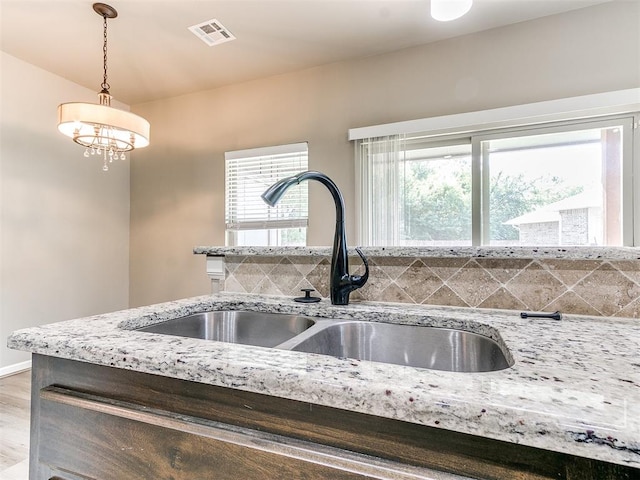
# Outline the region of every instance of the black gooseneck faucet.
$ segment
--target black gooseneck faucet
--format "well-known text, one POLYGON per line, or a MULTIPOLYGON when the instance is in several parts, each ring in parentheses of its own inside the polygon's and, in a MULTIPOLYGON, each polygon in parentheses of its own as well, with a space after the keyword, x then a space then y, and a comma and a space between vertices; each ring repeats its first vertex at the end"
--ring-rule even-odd
POLYGON ((261 197, 268 205, 274 207, 289 187, 306 180, 317 180, 328 188, 334 200, 336 209, 336 224, 331 265, 330 290, 331 303, 335 305, 348 305, 350 292, 364 286, 368 279, 369 271, 367 259, 359 248, 355 249, 365 265, 365 272, 363 276, 351 275, 349 273, 344 214, 345 209, 342 195, 338 188, 332 180, 324 174, 316 171, 306 171, 293 176, 281 179, 266 190, 261 197))

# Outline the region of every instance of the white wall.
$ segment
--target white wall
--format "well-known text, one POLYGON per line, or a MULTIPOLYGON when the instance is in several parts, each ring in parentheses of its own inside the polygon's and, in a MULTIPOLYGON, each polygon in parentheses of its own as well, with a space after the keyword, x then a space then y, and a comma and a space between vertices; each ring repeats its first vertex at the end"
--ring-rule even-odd
MULTIPOLYGON (((184 96, 133 106, 132 110, 150 120, 153 128, 153 145, 142 151, 131 168, 131 306, 205 293, 209 289, 203 257, 191 255, 193 245, 224 245, 224 151, 309 141, 309 168, 326 172, 344 193, 349 246, 355 244, 355 181, 353 145, 347 141, 348 128, 501 107, 630 88, 640 87, 640 1, 609 3, 388 54, 325 66, 184 96)), ((334 212, 331 199, 325 188, 314 182, 310 184, 309 245, 331 245, 334 212)))
POLYGON ((6 349, 6 337, 14 330, 128 307, 129 177, 129 162, 115 165, 108 173, 102 172, 100 160, 83 158, 83 149, 57 132, 57 104, 70 101, 98 101, 95 93, 11 56, 0 51, 0 248, 0 374, 8 372, 14 365, 29 359, 29 354, 6 349))

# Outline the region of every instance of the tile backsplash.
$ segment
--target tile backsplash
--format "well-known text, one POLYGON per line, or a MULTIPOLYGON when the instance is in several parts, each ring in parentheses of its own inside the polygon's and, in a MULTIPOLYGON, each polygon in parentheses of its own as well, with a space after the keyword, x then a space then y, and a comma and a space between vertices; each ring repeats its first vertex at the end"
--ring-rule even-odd
MULTIPOLYGON (((559 311, 566 313, 602 316, 640 317, 640 259, 592 259, 452 257, 369 256, 370 276, 366 286, 351 293, 351 302, 359 300, 539 311, 559 311)), ((232 292, 301 296, 301 288, 314 288, 321 297, 329 297, 330 257, 313 255, 225 255, 225 278, 222 290, 232 292)), ((351 274, 362 274, 364 269, 359 258, 350 256, 351 274)))

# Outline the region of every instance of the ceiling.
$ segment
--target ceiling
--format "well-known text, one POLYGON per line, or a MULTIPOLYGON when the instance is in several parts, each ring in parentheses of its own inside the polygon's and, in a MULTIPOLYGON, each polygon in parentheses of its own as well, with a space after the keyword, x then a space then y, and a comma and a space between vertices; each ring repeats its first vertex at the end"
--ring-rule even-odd
MULTIPOLYGON (((112 93, 117 100, 131 105, 336 62, 379 54, 606 2, 623 0, 476 0, 470 12, 454 22, 437 22, 429 17, 430 0, 102 0, 115 8, 119 15, 108 22, 108 77, 112 93), (210 48, 186 28, 214 18, 218 20, 238 39, 210 48)), ((102 79, 102 19, 92 9, 93 0, 0 0, 0 50, 98 92, 102 79)))

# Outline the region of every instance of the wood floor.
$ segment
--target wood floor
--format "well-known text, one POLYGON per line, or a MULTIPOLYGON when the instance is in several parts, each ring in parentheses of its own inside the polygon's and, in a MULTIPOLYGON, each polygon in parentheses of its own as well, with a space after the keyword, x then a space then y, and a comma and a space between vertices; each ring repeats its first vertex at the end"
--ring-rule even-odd
POLYGON ((0 480, 27 480, 28 474, 29 430, 30 400, 30 370, 17 374, 0 378, 0 480))

